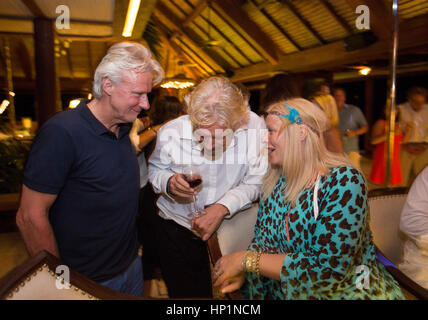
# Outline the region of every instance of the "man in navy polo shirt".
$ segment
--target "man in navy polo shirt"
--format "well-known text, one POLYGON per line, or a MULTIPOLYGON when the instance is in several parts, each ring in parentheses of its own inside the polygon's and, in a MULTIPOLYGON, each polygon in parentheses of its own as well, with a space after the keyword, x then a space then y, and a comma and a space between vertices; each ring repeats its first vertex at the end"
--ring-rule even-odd
POLYGON ((94 100, 82 101, 76 109, 65 111, 54 116, 41 127, 36 137, 25 168, 20 207, 17 213, 17 223, 30 255, 46 250, 62 259, 65 264, 91 279, 116 290, 135 295, 142 295, 142 273, 141 260, 137 258, 138 246, 135 221, 138 203, 139 183, 139 170, 136 156, 131 145, 128 134, 132 123, 142 109, 149 109, 148 94, 153 86, 162 80, 164 73, 158 62, 152 58, 149 49, 137 43, 123 42, 113 45, 96 69, 93 90, 94 100))

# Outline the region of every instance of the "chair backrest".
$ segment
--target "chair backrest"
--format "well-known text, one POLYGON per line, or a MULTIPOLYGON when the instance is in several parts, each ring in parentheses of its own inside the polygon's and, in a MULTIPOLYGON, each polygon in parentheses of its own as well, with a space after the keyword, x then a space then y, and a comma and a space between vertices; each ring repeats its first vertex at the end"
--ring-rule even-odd
MULTIPOLYGON (((212 264, 214 264, 224 255, 247 249, 254 236, 254 227, 256 223, 258 211, 258 203, 253 203, 251 207, 245 210, 243 210, 235 214, 232 218, 224 220, 217 231, 208 241, 208 247, 212 264)), ((243 300, 243 295, 238 291, 227 295, 227 298, 237 300, 243 300)))
POLYGON ((254 227, 256 223, 258 211, 258 203, 254 203, 250 208, 241 211, 235 214, 232 218, 224 220, 217 231, 217 236, 220 250, 222 255, 224 255, 247 249, 254 236, 254 227))
POLYGON ((407 197, 407 188, 395 188, 391 189, 380 189, 369 191, 370 223, 370 227, 373 234, 373 241, 380 250, 393 264, 398 265, 402 256, 402 251, 403 237, 399 229, 401 212, 407 197))
POLYGON ((45 251, 41 251, 36 255, 28 259, 8 273, 7 275, 0 280, 0 299, 13 300, 98 300, 102 299, 115 300, 140 299, 136 297, 118 292, 97 283, 72 270, 64 265, 59 259, 45 251), (65 273, 68 273, 69 281, 64 281, 65 273))

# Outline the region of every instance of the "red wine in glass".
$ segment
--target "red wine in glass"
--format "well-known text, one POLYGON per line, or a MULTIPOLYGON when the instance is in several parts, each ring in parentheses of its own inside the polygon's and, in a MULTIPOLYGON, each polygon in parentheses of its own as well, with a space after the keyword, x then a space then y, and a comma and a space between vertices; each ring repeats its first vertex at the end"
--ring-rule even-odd
POLYGON ((183 175, 183 177, 188 183, 191 188, 194 188, 198 186, 202 183, 202 178, 198 175, 183 175))

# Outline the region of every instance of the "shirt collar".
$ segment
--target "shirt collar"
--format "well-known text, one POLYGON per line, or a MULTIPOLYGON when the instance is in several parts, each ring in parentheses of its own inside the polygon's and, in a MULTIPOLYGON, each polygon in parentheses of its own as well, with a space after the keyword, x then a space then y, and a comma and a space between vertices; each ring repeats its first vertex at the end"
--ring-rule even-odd
MULTIPOLYGON (((76 110, 91 126, 98 135, 110 134, 116 136, 112 132, 101 123, 93 114, 86 104, 90 102, 90 100, 82 100, 76 108, 76 110)), ((119 124, 119 133, 118 138, 120 139, 129 134, 132 124, 126 123, 122 123, 124 124, 119 124)))

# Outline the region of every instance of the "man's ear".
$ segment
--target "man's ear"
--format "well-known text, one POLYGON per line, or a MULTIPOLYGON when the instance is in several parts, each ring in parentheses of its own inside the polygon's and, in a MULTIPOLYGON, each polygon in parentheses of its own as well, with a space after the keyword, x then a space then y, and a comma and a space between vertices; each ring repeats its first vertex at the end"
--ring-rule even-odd
POLYGON ((114 85, 112 81, 109 78, 105 77, 102 80, 102 88, 105 93, 110 96, 112 94, 113 86, 114 85))
POLYGON ((299 128, 300 129, 299 136, 300 141, 306 140, 304 139, 307 137, 308 133, 308 127, 307 127, 304 125, 300 125, 299 128))

